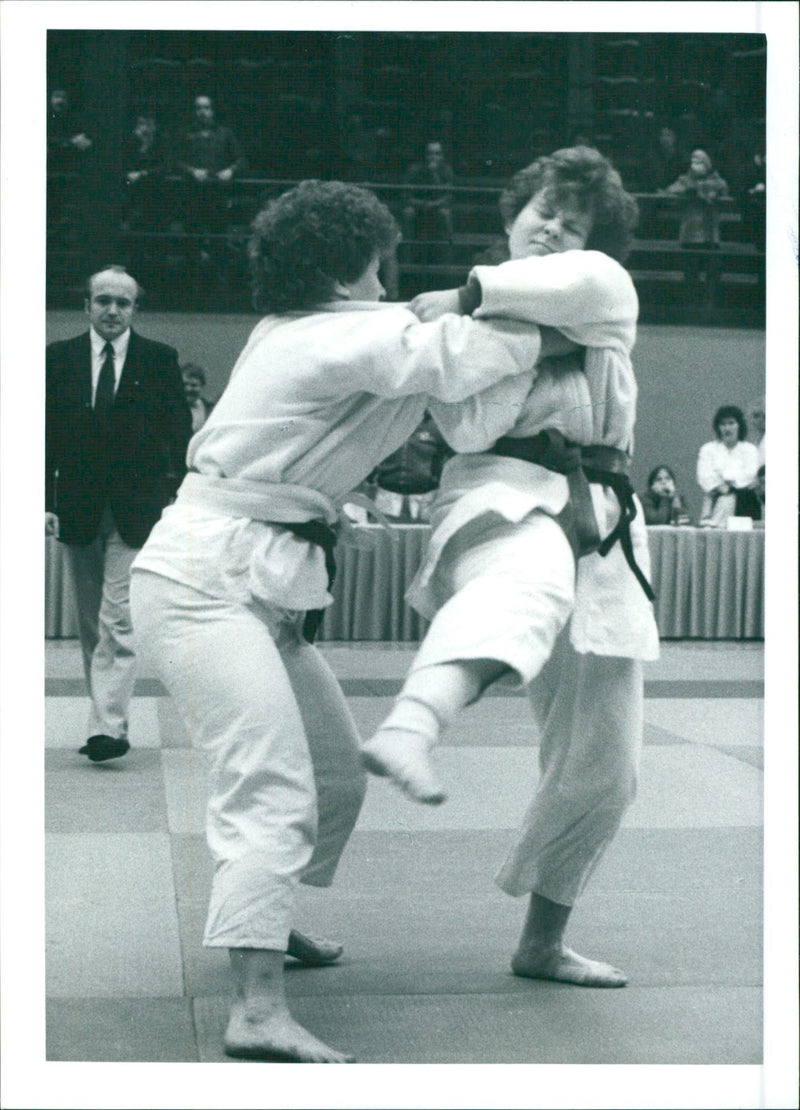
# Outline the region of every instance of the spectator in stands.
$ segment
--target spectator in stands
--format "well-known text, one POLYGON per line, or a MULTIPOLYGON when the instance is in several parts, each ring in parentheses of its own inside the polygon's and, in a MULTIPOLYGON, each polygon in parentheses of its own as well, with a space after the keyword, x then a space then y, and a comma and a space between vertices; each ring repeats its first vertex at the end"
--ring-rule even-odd
POLYGON ((186 229, 220 233, 226 230, 231 181, 247 165, 241 146, 231 129, 217 122, 212 98, 207 95, 198 95, 194 102, 194 120, 184 139, 179 165, 188 178, 188 190, 186 198, 186 229))
POLYGON ((673 184, 682 173, 685 166, 685 157, 679 148, 676 130, 668 124, 663 124, 659 129, 655 140, 647 156, 645 190, 658 193, 673 184))
POLYGON ((686 255, 684 265, 687 292, 690 297, 698 297, 705 274, 705 287, 701 302, 708 306, 713 302, 720 269, 720 260, 696 253, 700 248, 704 251, 719 250, 720 234, 721 201, 729 196, 727 183, 713 167, 710 156, 703 149, 695 149, 691 155, 689 170, 666 188, 663 192, 681 199, 680 223, 678 236, 681 247, 694 253, 686 255))
POLYGON ((86 168, 87 154, 93 144, 82 122, 70 104, 67 91, 59 87, 50 92, 47 126, 47 225, 68 221, 71 216, 79 218, 84 184, 79 177, 73 178, 66 175, 84 175, 86 168))
POLYGON ((420 213, 430 217, 434 224, 434 233, 442 235, 449 243, 452 239, 452 193, 445 187, 452 186, 454 179, 452 168, 445 160, 442 142, 436 140, 427 142, 424 161, 412 164, 408 169, 403 180, 406 185, 415 186, 406 196, 402 214, 403 232, 406 238, 413 239, 421 233, 420 213))
MULTIPOLYGON (((47 132, 48 158, 58 162, 60 154, 71 156, 76 152, 81 153, 92 147, 92 141, 87 135, 70 104, 68 93, 62 87, 51 90, 47 132)), ((61 163, 67 166, 75 164, 75 159, 66 156, 61 163)), ((48 169, 55 168, 48 161, 48 169)))
POLYGON ((49 104, 48 127, 48 147, 84 151, 91 146, 92 142, 83 129, 71 105, 67 91, 63 88, 56 88, 51 91, 49 104))
POLYGON ((197 432, 204 425, 214 406, 214 402, 207 399, 202 395, 206 384, 206 377, 204 369, 196 364, 189 362, 181 367, 184 395, 188 404, 192 421, 192 433, 197 432))
POLYGON ((666 193, 684 199, 679 232, 679 241, 683 247, 695 247, 718 248, 720 243, 720 200, 729 198, 728 184, 713 167, 711 159, 703 149, 695 149, 691 154, 689 170, 681 175, 665 189, 666 193))
POLYGON ((651 470, 647 484, 647 490, 641 498, 646 525, 689 525, 691 521, 682 498, 678 492, 673 472, 668 466, 661 464, 651 470))
POLYGON ((151 228, 162 224, 165 209, 164 198, 164 178, 168 169, 169 159, 155 119, 151 114, 142 113, 137 116, 134 127, 123 146, 123 168, 126 197, 126 222, 130 225, 138 225, 151 228))
POLYGON ((374 470, 372 477, 376 487, 375 505, 384 515, 405 523, 429 521, 429 508, 438 487, 444 462, 454 454, 448 446, 438 430, 430 414, 426 413, 423 419, 407 441, 374 470))
POLYGON ((757 147, 750 158, 733 175, 731 188, 739 209, 745 234, 758 250, 764 251, 766 247, 766 158, 762 147, 757 147))
POLYGON ((701 526, 726 527, 728 519, 733 516, 750 516, 757 520, 760 513, 756 491, 759 465, 758 451, 755 445, 746 441, 747 425, 741 409, 731 404, 718 408, 713 420, 716 439, 705 444, 700 449, 697 465, 697 481, 705 493, 700 522, 701 526))

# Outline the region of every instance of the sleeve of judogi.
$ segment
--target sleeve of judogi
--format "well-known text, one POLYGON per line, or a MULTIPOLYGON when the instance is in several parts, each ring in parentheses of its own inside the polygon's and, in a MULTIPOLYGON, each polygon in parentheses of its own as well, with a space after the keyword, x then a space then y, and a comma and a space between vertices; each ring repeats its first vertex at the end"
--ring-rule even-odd
POLYGON ((635 342, 638 298, 630 275, 619 263, 601 252, 574 250, 550 255, 513 260, 494 266, 477 266, 471 271, 470 280, 480 284, 481 302, 474 312, 475 319, 502 316, 556 328, 578 345, 590 347, 619 346, 629 353, 635 342))
POLYGON ((377 396, 392 397, 426 394, 435 401, 460 402, 510 376, 529 375, 539 356, 541 345, 538 329, 523 322, 510 319, 475 320, 467 316, 447 314, 432 322, 422 323, 406 309, 399 308, 385 313, 373 313, 368 326, 361 320, 350 344, 345 342, 343 351, 350 347, 349 373, 360 379, 357 386, 377 396))
POLYGON ((487 450, 501 437, 513 428, 519 417, 534 380, 534 374, 530 373, 507 378, 460 403, 450 404, 431 401, 428 410, 449 446, 459 453, 473 453, 487 450))

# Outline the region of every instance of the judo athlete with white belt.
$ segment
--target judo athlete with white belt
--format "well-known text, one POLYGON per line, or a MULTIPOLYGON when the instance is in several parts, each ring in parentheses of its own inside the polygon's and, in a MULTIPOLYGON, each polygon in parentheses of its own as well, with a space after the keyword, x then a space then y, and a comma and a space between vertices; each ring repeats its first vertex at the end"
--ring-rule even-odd
POLYGON ((533 366, 542 350, 539 331, 522 322, 480 320, 452 314, 424 324, 407 307, 382 303, 379 265, 396 246, 398 229, 387 208, 364 189, 335 182, 304 182, 268 205, 256 219, 251 244, 256 309, 266 314, 253 331, 211 416, 189 444, 187 477, 133 565, 134 627, 146 654, 181 711, 194 746, 208 753, 211 762, 207 833, 215 868, 204 943, 230 950, 236 990, 224 1043, 228 1055, 305 1062, 345 1062, 352 1058, 321 1042, 292 1019, 284 996, 282 963, 297 941, 291 925, 297 882, 327 886, 358 815, 365 788, 357 732, 340 688, 317 650, 302 637, 305 616, 331 604, 332 552, 341 505, 373 469, 411 436, 431 400, 454 403, 533 366))
POLYGON ((635 793, 641 742, 643 683, 641 661, 658 657, 645 524, 629 483, 637 388, 630 357, 635 339, 639 300, 623 266, 637 210, 612 165, 595 150, 579 147, 558 151, 515 175, 500 200, 512 259, 495 267, 477 266, 463 289, 423 294, 410 305, 425 320, 459 306, 477 318, 513 317, 556 328, 584 351, 539 362, 532 376, 508 379, 461 406, 431 405, 431 413, 457 456, 447 463, 432 514, 433 534, 427 556, 407 598, 432 623, 391 714, 363 750, 362 761, 375 773, 390 776, 413 800, 437 804, 446 798, 429 756, 443 728, 496 679, 527 686, 540 741, 540 776, 518 840, 496 881, 510 895, 530 894, 528 913, 512 967, 518 975, 599 987, 623 986, 627 980, 620 970, 570 951, 563 940, 571 909, 615 833, 635 793))

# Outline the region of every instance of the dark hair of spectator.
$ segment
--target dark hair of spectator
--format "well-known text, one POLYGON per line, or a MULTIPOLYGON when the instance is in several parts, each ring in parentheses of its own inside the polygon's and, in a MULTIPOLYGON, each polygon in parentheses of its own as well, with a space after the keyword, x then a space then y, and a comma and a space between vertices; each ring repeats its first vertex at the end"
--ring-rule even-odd
POLYGON ((721 406, 716 412, 713 419, 713 426, 718 439, 720 435, 719 427, 722 421, 730 419, 735 419, 739 427, 739 439, 744 440, 747 436, 748 428, 742 410, 736 406, 729 405, 727 406, 721 406))
POLYGON ((662 471, 666 471, 669 475, 673 482, 677 484, 676 481, 675 476, 670 467, 664 464, 661 464, 654 467, 649 474, 647 481, 647 487, 650 489, 657 477, 662 471))
POLYGON ((189 377, 199 381, 204 387, 206 383, 206 374, 201 366, 188 362, 181 366, 181 373, 183 377, 189 377))
POLYGON ((103 273, 111 272, 123 274, 129 277, 134 281, 136 288, 136 301, 138 306, 145 296, 145 291, 136 280, 127 270, 123 265, 117 264, 110 264, 103 267, 88 277, 84 286, 84 296, 86 300, 91 300, 91 293, 92 283, 94 279, 103 273))
POLYGON ((634 198, 625 191, 619 174, 608 159, 595 149, 585 145, 564 148, 535 160, 531 165, 516 173, 501 194, 499 204, 504 226, 509 227, 535 194, 545 188, 552 190, 555 199, 572 198, 592 216, 592 229, 585 245, 586 249, 602 251, 622 263, 629 253, 633 231, 638 219, 638 207, 634 198))
POLYGON ((303 182, 267 204, 254 220, 248 250, 252 273, 253 301, 256 312, 270 313, 307 309, 334 298, 336 283, 354 282, 362 275, 375 255, 385 256, 394 249, 399 237, 397 224, 386 206, 365 189, 345 183, 311 180, 303 182))

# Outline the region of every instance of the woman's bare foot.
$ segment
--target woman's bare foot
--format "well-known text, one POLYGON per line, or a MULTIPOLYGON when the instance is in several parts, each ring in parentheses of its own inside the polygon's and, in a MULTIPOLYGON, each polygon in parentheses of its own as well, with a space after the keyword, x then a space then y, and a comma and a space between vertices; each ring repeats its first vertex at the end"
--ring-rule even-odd
POLYGON ((310 967, 318 967, 328 965, 337 961, 343 953, 343 946, 338 943, 308 936, 293 928, 288 936, 287 955, 310 967))
POLYGON ((379 731, 361 747, 361 762, 366 769, 376 775, 390 778, 411 800, 426 804, 440 804, 445 801, 446 795, 435 774, 429 758, 430 742, 427 738, 409 731, 393 728, 379 731))
POLYGON ((224 1047, 227 1055, 238 1058, 278 1062, 319 1063, 354 1063, 354 1057, 331 1048, 315 1037, 293 1019, 285 1006, 269 1007, 262 1005, 249 1005, 241 999, 232 1004, 229 1022, 224 1039, 224 1047))
POLYGON ((568 983, 581 986, 600 988, 614 988, 626 986, 627 978, 622 971, 606 963, 585 958, 562 945, 556 950, 545 951, 519 950, 514 954, 511 963, 512 970, 517 976, 536 978, 568 983))

